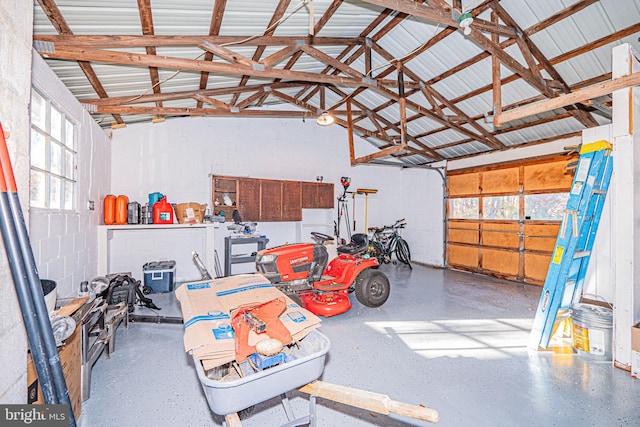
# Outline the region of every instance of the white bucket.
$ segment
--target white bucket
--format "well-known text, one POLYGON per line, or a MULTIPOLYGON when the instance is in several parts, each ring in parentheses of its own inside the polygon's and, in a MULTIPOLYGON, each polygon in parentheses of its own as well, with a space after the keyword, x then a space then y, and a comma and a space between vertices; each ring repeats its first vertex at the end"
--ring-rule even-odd
POLYGON ((589 359, 601 361, 612 361, 612 349, 613 309, 590 304, 580 303, 571 306, 570 310, 573 326, 573 346, 579 355, 589 359))

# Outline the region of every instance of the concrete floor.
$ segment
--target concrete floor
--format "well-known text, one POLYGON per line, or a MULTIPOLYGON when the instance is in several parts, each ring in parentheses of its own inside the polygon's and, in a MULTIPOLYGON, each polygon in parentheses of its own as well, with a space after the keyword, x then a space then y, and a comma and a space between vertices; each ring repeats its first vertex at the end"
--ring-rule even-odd
MULTIPOLYGON (((394 400, 433 408, 439 411, 441 426, 640 426, 640 381, 607 362, 594 362, 578 355, 528 351, 526 346, 541 288, 464 273, 415 266, 412 271, 404 266, 385 265, 380 268, 389 276, 392 286, 391 296, 385 305, 377 309, 365 308, 352 297, 353 309, 340 316, 324 319, 320 330, 332 341, 321 380, 385 394, 394 400)), ((90 399, 84 402, 78 426, 220 426, 224 419, 210 411, 191 359, 183 350, 182 326, 177 324, 133 323, 118 330, 116 352, 107 360, 103 355, 94 365, 90 399)), ((423 426, 429 423, 395 415, 384 416, 318 398, 317 426, 423 426)), ((256 405, 253 415, 241 421, 244 427, 282 426, 288 421, 278 397, 256 405)), ((181 316, 172 294, 151 294, 164 316, 181 316)), ((286 393, 297 417, 308 413, 308 396, 296 391, 286 393)))

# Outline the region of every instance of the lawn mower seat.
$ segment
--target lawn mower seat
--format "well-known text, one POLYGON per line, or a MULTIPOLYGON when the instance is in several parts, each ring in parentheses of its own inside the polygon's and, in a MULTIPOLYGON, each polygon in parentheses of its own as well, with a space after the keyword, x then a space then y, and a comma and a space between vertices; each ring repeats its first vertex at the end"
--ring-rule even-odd
POLYGON ((366 251, 368 246, 368 235, 363 233, 352 234, 351 240, 348 244, 342 245, 337 248, 337 252, 343 254, 349 254, 354 255, 366 251))

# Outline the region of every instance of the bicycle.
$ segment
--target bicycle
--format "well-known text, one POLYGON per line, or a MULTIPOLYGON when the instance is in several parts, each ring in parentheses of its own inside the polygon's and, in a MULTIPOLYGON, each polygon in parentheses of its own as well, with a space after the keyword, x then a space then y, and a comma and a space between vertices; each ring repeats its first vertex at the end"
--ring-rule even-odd
POLYGON ((405 228, 406 224, 403 218, 396 221, 393 225, 380 227, 369 227, 368 230, 370 235, 369 240, 368 254, 377 258, 380 264, 384 263, 388 263, 392 261, 392 257, 395 253, 397 260, 407 265, 412 270, 410 249, 407 242, 398 234, 400 229, 405 228))

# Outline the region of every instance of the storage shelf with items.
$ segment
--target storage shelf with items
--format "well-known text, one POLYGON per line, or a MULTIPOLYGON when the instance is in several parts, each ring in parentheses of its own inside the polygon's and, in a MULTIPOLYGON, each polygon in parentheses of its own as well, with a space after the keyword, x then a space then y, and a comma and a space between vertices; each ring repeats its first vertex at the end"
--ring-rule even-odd
POLYGON ((232 215, 234 210, 238 209, 238 180, 235 178, 215 176, 213 178, 213 215, 224 216, 227 221, 232 221, 232 215))

